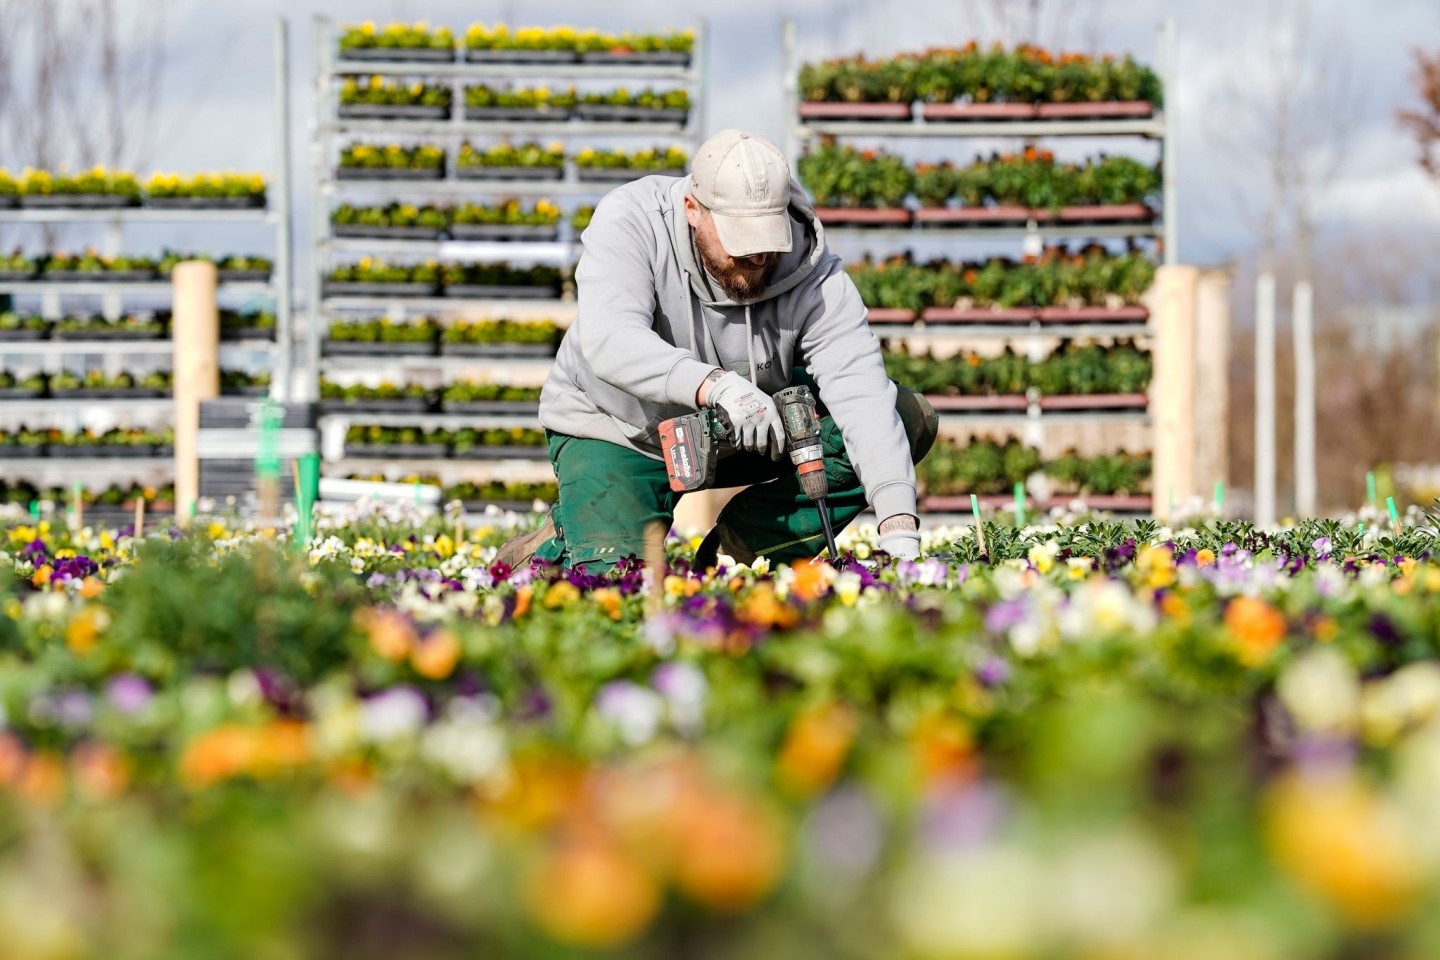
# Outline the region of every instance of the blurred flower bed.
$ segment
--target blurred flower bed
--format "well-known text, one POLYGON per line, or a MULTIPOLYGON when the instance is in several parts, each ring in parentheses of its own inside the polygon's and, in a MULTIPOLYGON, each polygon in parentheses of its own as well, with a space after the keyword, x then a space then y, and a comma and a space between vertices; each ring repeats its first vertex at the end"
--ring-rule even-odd
POLYGON ((1439 582, 1434 521, 1416 512, 1397 530, 1375 513, 1272 530, 1199 518, 1172 527, 1053 515, 1030 527, 987 522, 983 549, 970 526, 926 533, 927 560, 895 563, 870 551, 870 529, 846 533, 841 562, 689 571, 694 542, 670 538, 663 581, 628 560, 604 578, 538 564, 514 571, 492 561, 515 519, 496 514, 485 527, 364 504, 318 525, 302 550, 288 531, 199 520, 191 531, 65 530, 16 517, 4 533, 0 761, 0 938, 9 957, 267 956, 393 956, 875 957, 1426 957, 1436 943, 1440 756, 1439 582))

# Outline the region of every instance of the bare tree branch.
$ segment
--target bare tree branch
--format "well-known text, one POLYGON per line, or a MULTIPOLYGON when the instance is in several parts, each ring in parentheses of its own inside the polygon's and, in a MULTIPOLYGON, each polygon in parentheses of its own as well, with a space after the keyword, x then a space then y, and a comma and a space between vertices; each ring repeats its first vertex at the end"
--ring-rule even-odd
POLYGON ((1440 49, 1431 54, 1417 48, 1413 53, 1415 63, 1413 78, 1415 90, 1420 100, 1420 106, 1415 109, 1403 109, 1397 112, 1398 122, 1411 133, 1417 146, 1419 163, 1424 170, 1440 183, 1440 49))

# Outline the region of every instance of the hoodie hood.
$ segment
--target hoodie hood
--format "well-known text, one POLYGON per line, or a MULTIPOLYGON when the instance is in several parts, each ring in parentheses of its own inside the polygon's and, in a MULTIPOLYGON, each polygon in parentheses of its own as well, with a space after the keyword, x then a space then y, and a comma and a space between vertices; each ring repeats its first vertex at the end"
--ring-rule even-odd
POLYGON ((740 303, 732 300, 707 280, 708 274, 699 258, 692 231, 685 214, 684 197, 689 191, 689 177, 680 177, 671 188, 671 237, 676 256, 689 279, 692 292, 701 304, 719 308, 748 306, 777 297, 800 285, 819 267, 825 252, 823 228, 801 185, 791 178, 789 212, 792 235, 792 249, 780 258, 769 282, 759 298, 748 303, 740 303))

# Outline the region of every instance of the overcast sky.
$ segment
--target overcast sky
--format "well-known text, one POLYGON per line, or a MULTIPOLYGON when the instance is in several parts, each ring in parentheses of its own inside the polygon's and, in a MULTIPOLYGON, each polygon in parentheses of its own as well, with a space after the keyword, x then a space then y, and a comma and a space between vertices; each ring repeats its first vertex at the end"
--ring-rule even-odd
MULTIPOLYGON (((606 4, 572 0, 163 0, 168 8, 164 100, 154 131, 153 166, 166 169, 275 169, 273 34, 276 15, 289 16, 293 52, 291 94, 298 253, 307 245, 315 15, 352 20, 424 19, 462 29, 475 20, 547 25, 566 23, 609 30, 663 28, 707 23, 710 84, 704 107, 707 131, 737 125, 782 140, 788 113, 783 97, 782 18, 796 19, 802 59, 860 52, 875 56, 978 38, 989 41, 1005 31, 994 0, 730 0, 722 4, 675 0, 627 0, 606 4)), ((1227 143, 1232 98, 1265 57, 1271 38, 1264 26, 1268 0, 1052 0, 1042 27, 1042 40, 1070 48, 1131 53, 1151 64, 1158 62, 1157 28, 1168 15, 1177 19, 1179 42, 1178 82, 1167 94, 1178 119, 1182 257, 1188 261, 1214 264, 1253 250, 1254 213, 1263 198, 1264 172, 1227 143)), ((1418 170, 1412 145, 1394 121, 1394 110, 1414 98, 1408 83, 1411 47, 1440 48, 1440 5, 1433 0, 1308 0, 1322 74, 1299 77, 1297 83, 1323 87, 1332 62, 1352 69, 1357 108, 1340 169, 1322 204, 1327 231, 1392 228, 1431 238, 1440 236, 1440 190, 1418 170)), ((268 249, 249 234, 212 233, 198 226, 179 238, 172 227, 164 238, 196 246, 268 249)), ((976 144, 897 144, 911 158, 928 159, 947 149, 957 161, 974 157, 976 144)), ((1134 143, 1122 148, 1150 160, 1159 156, 1154 144, 1134 143)), ((162 0, 118 0, 122 8, 162 0)), ((1070 144, 1068 150, 1086 152, 1092 145, 1070 144)))

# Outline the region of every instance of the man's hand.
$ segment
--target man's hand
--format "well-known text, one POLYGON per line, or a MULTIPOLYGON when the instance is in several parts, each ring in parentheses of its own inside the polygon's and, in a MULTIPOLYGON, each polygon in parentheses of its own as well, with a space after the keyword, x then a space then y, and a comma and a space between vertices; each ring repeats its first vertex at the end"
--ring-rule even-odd
POLYGON ((878 528, 878 548, 899 559, 918 560, 920 555, 920 538, 917 518, 908 514, 897 514, 882 521, 878 528))
POLYGON ((784 428, 778 411, 771 397, 734 371, 729 371, 716 381, 708 392, 707 406, 723 409, 729 418, 736 447, 749 452, 768 456, 773 460, 778 460, 785 448, 784 428))

